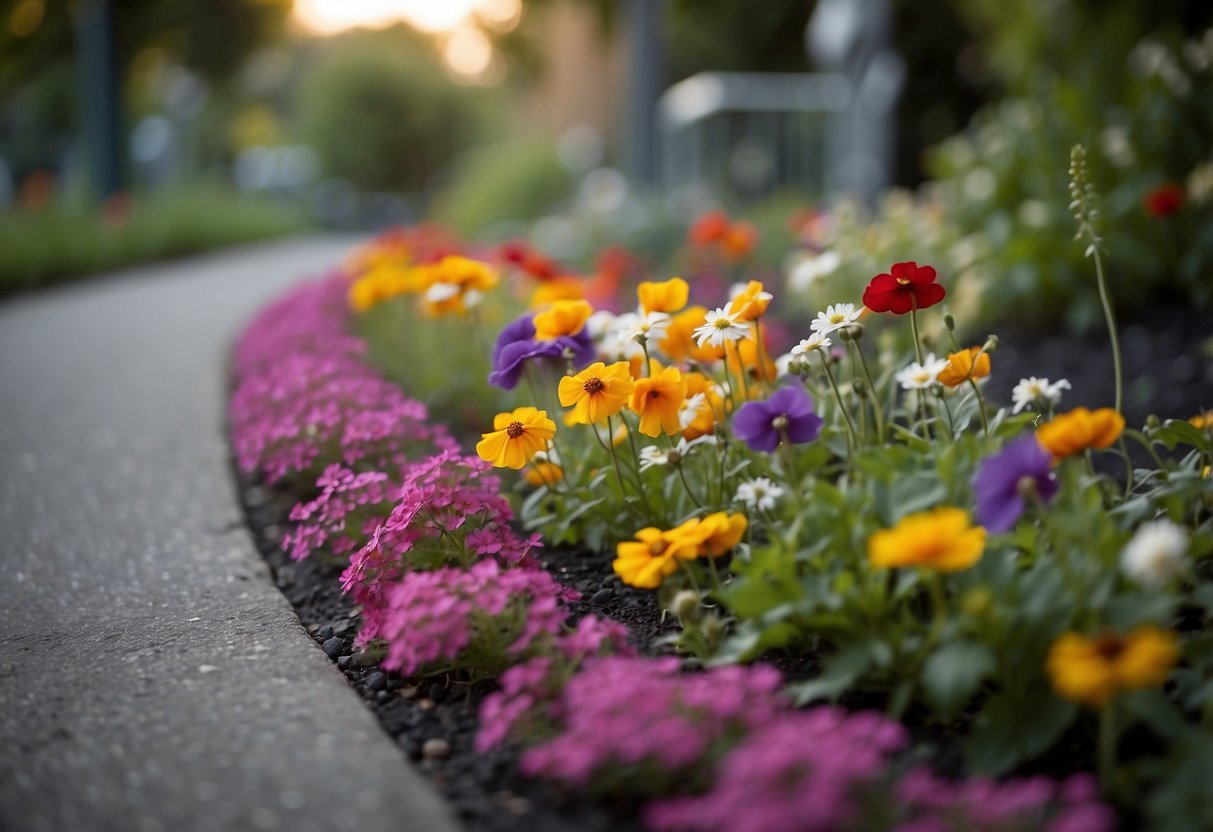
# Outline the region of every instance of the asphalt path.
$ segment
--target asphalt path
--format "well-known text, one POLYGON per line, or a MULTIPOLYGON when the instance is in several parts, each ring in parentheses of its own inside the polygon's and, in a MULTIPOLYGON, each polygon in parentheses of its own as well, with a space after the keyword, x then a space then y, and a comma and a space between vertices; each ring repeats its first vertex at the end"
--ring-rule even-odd
POLYGON ((315 235, 125 271, 84 283, 7 300, 0 312, 0 830, 318 830, 443 832, 456 827, 448 812, 309 636, 271 580, 243 522, 232 480, 224 424, 227 355, 233 339, 257 308, 298 279, 339 261, 352 242, 349 237, 315 235))

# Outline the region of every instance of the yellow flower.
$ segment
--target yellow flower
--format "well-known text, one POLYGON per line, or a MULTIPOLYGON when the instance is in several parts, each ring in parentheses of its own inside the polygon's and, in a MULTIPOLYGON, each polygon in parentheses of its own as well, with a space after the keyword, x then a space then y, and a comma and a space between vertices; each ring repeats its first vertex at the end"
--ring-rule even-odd
POLYGON ((869 561, 874 568, 889 568, 916 566, 942 571, 959 571, 973 566, 981 557, 986 539, 986 529, 980 526, 970 526, 967 514, 959 508, 943 507, 931 511, 912 514, 902 518, 894 528, 874 532, 868 542, 869 561))
POLYGON ((574 408, 570 422, 574 424, 593 424, 604 420, 618 412, 625 406, 634 386, 628 362, 620 361, 608 366, 601 362, 596 362, 574 376, 563 376, 559 383, 558 392, 561 406, 574 408))
POLYGON ((686 396, 687 385, 677 368, 670 367, 634 382, 629 408, 640 416, 639 433, 655 438, 663 432, 672 435, 682 432, 679 414, 681 405, 686 396))
MULTIPOLYGON (((749 336, 736 342, 733 349, 726 351, 726 361, 730 372, 739 376, 744 366, 748 379, 772 381, 777 377, 777 368, 766 347, 760 352, 755 337, 749 336)), ((762 391, 753 389, 752 394, 762 395, 762 391)))
POLYGON ((1207 411, 1192 417, 1188 420, 1190 424, 1198 429, 1213 429, 1213 411, 1207 411))
POLYGON ((1046 662, 1046 671, 1054 688, 1062 697, 1095 707, 1102 707, 1123 691, 1154 687, 1164 683, 1179 654, 1174 634, 1152 625, 1143 625, 1125 636, 1109 633, 1092 638, 1076 632, 1068 632, 1059 637, 1051 647, 1046 662))
POLYGON ((745 533, 748 521, 745 514, 718 512, 699 518, 694 518, 667 532, 671 538, 685 541, 688 545, 678 552, 678 557, 685 559, 693 559, 701 555, 719 557, 736 547, 745 533))
POLYGON ((637 532, 635 541, 620 542, 617 546, 617 556, 612 565, 613 571, 628 585, 640 588, 653 589, 659 587, 665 577, 677 570, 681 553, 689 547, 693 550, 695 545, 686 539, 675 536, 672 532, 665 532, 655 527, 647 527, 637 532))
POLYGON ((974 347, 948 355, 948 365, 939 375, 937 380, 948 387, 953 388, 971 379, 975 380, 989 375, 991 370, 990 359, 988 353, 983 352, 980 347, 974 347))
POLYGON ((563 480, 563 471, 561 467, 553 463, 544 461, 533 461, 523 472, 523 477, 528 484, 534 487, 555 485, 563 480))
POLYGON ((547 442, 553 438, 556 430, 555 423, 547 417, 547 412, 531 407, 522 407, 510 412, 501 412, 495 417, 492 432, 482 434, 482 438, 476 447, 477 454, 495 467, 508 467, 516 470, 524 467, 537 452, 546 450, 547 442))
POLYGON ((593 308, 586 300, 556 300, 548 309, 534 316, 535 336, 536 340, 552 340, 558 337, 576 335, 584 326, 586 321, 593 312, 593 308))
POLYGON ((1056 458, 1061 459, 1091 448, 1106 448, 1113 444, 1121 434, 1125 425, 1124 417, 1112 408, 1103 408, 1093 411, 1080 407, 1058 416, 1038 429, 1036 435, 1042 446, 1056 458))
POLYGON ((689 287, 686 281, 679 277, 674 277, 664 282, 643 281, 638 285, 637 291, 642 313, 646 314, 653 312, 674 313, 686 306, 689 295, 689 287))
POLYGON ((382 287, 380 283, 373 279, 373 275, 369 274, 360 278, 350 285, 347 295, 348 304, 355 313, 365 312, 383 300, 382 287))
POLYGON ((425 292, 423 310, 427 314, 433 316, 451 313, 462 314, 470 303, 471 297, 480 295, 496 286, 499 278, 496 272, 487 264, 457 255, 449 255, 436 262, 413 269, 409 279, 410 291, 425 292))
POLYGON ((560 300, 578 300, 584 298, 583 281, 573 276, 560 276, 548 281, 541 282, 533 293, 530 303, 531 308, 540 309, 560 300))
POLYGON ((618 447, 627 440, 629 433, 629 429, 625 421, 621 420, 620 426, 616 427, 611 437, 611 443, 612 447, 618 447))
POLYGON ((766 311, 772 298, 771 294, 765 291, 763 283, 755 280, 750 280, 742 291, 729 302, 727 312, 740 321, 747 322, 760 318, 766 311))

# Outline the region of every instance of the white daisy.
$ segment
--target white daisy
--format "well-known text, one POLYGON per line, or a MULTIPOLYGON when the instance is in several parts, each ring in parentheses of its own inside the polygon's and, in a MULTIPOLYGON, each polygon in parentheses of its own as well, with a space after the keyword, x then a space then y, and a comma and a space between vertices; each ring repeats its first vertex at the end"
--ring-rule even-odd
POLYGON ((667 456, 670 462, 675 461, 675 455, 678 460, 687 458, 694 448, 700 445, 716 445, 716 437, 712 434, 706 434, 689 441, 685 437, 681 437, 678 442, 672 450, 667 456))
POLYGON ((949 361, 945 358, 937 358, 930 352, 921 364, 914 362, 896 374, 895 379, 899 382, 903 389, 927 389, 937 382, 938 375, 949 366, 949 361))
POLYGON ((744 504, 749 508, 764 511, 771 511, 775 506, 777 501, 784 493, 784 489, 764 477, 760 477, 750 481, 739 484, 734 500, 744 504))
POLYGON ((787 284, 788 288, 795 292, 808 292, 816 282, 831 274, 839 267, 841 260, 840 255, 834 251, 828 251, 815 256, 804 257, 793 266, 789 273, 787 284))
POLYGON ((702 393, 698 393, 684 400, 680 406, 679 417, 681 430, 686 430, 695 420, 708 405, 706 396, 702 393))
POLYGON ((622 315, 617 318, 618 331, 620 339, 626 341, 660 341, 666 339, 670 318, 669 314, 658 312, 651 312, 643 315, 636 313, 629 313, 622 315))
POLYGON ((1185 558, 1188 542, 1187 532, 1181 527, 1166 518, 1143 524, 1122 551, 1120 557, 1121 570, 1131 579, 1149 588, 1161 589, 1184 573, 1186 565, 1185 558))
POLYGON ((815 332, 808 338, 803 340, 790 351, 792 356, 806 356, 810 353, 817 350, 823 350, 831 346, 832 342, 828 337, 824 337, 824 333, 819 332, 815 332))
POLYGON ((484 297, 483 293, 475 289, 469 289, 463 293, 463 302, 465 307, 469 309, 476 307, 481 303, 484 297))
POLYGON ((656 446, 646 446, 639 451, 639 470, 642 472, 658 466, 665 466, 669 464, 669 451, 660 449, 656 446))
POLYGON ((702 347, 708 344, 712 346, 719 346, 728 341, 736 341, 748 336, 748 329, 724 308, 719 308, 705 315, 705 323, 694 330, 694 336, 697 344, 702 347))
POLYGON ((460 292, 460 287, 456 284, 441 282, 437 282, 428 287, 425 293, 426 300, 432 303, 439 303, 457 296, 460 292))
POLYGON ((1071 389, 1071 384, 1064 378, 1050 385, 1048 378, 1029 377, 1020 380, 1018 384, 1012 389, 1012 397, 1014 404, 1012 413, 1018 413, 1030 405, 1040 407, 1046 404, 1055 407, 1060 403, 1062 396, 1062 390, 1071 389))
POLYGON ((813 332, 824 336, 842 329, 858 320, 862 312, 862 308, 858 309, 852 303, 842 303, 828 306, 824 312, 819 312, 815 320, 810 323, 810 328, 813 332))

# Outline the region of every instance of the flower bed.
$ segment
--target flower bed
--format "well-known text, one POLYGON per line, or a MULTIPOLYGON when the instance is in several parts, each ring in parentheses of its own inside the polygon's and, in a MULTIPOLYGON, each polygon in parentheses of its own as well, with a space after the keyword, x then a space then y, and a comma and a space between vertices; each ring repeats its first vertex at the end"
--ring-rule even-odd
MULTIPOLYGON (((1113 829, 1113 804, 1131 820, 1171 829, 1210 809, 1193 780, 1213 748, 1213 736, 1198 728, 1213 710, 1213 652, 1203 631, 1213 594, 1198 573, 1212 547, 1208 469, 1213 446, 1207 416, 1127 430, 1118 408, 1059 410, 1064 384, 1025 378, 1008 408, 989 403, 982 380, 997 370, 996 338, 937 357, 922 348, 960 331, 946 303, 946 275, 907 261, 872 279, 860 306, 831 304, 781 357, 772 293, 751 279, 715 310, 687 304, 713 282, 675 279, 639 283, 637 312, 609 313, 611 281, 565 278, 531 250, 474 251, 422 227, 381 237, 338 274, 287 297, 253 323, 237 348, 231 420, 239 467, 299 490, 286 547, 294 559, 345 564, 339 583, 357 605, 358 629, 324 639, 331 656, 358 647, 346 665, 369 664, 482 697, 477 751, 512 754, 522 772, 607 801, 651 829, 1113 829), (368 364, 354 327, 367 332, 373 356, 400 333, 461 332, 449 355, 398 356, 392 376, 407 384, 438 366, 458 366, 461 385, 488 378, 471 396, 500 412, 483 411, 476 456, 462 456, 446 430, 368 364), (595 615, 622 589, 673 626, 657 640, 595 615), (522 470, 520 508, 502 498, 496 468, 522 470), (522 304, 531 289, 536 307, 508 322, 489 317, 522 304), (1151 458, 1148 469, 1127 464, 1129 439, 1151 458), (585 572, 580 589, 555 579, 585 572)), ((691 229, 703 257, 736 258, 735 229, 721 219, 691 229)), ((1076 212, 1101 268, 1080 157, 1075 157, 1076 212)), ((384 674, 365 685, 396 703, 384 674)))

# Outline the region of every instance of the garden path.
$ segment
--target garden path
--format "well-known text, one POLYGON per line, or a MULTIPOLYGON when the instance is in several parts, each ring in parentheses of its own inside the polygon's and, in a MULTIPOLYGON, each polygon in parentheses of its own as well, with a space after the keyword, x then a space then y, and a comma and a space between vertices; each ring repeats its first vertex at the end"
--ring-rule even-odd
POLYGON ((91 282, 12 299, 0 306, 0 626, 0 828, 16 830, 330 830, 442 832, 456 828, 450 816, 299 623, 253 546, 234 491, 224 424, 227 355, 232 339, 257 307, 303 275, 338 261, 353 239, 322 234, 135 269, 91 282))

